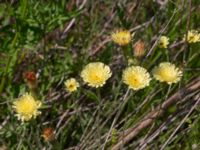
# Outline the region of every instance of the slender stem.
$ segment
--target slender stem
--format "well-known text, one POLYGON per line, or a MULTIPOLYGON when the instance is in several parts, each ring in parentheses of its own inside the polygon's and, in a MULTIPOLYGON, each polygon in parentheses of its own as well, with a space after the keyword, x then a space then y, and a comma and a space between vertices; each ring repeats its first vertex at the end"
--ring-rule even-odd
POLYGON ((167 92, 165 96, 165 97, 164 101, 165 100, 168 98, 172 85, 169 85, 167 92))
MULTIPOLYGON (((10 66, 12 60, 14 56, 12 55, 10 55, 8 60, 6 66, 4 73, 3 73, 0 85, 0 96, 3 91, 6 79, 6 75, 8 71, 8 69, 10 66)), ((17 41, 18 33, 18 31, 15 35, 14 39, 13 39, 11 44, 10 47, 12 49, 17 41)))
POLYGON ((169 53, 168 49, 165 49, 165 53, 167 61, 169 62, 170 61, 169 57, 169 53))
POLYGON ((128 63, 128 61, 131 55, 131 51, 130 50, 129 45, 125 46, 123 46, 122 49, 123 53, 126 63, 127 65, 128 63))
POLYGON ((99 123, 100 125, 100 120, 101 110, 101 106, 102 102, 101 101, 101 97, 100 88, 97 88, 97 92, 98 100, 99 104, 98 102, 98 109, 97 118, 97 122, 96 120, 97 124, 96 123, 97 127, 97 132, 99 140, 99 146, 100 146, 102 142, 101 141, 101 133, 99 123))
POLYGON ((124 103, 120 106, 122 107, 119 107, 119 110, 114 119, 111 126, 105 141, 103 146, 102 150, 104 150, 109 137, 114 126, 120 115, 123 110, 124 107, 128 101, 127 97, 129 93, 130 89, 129 88, 126 92, 122 102, 124 103))

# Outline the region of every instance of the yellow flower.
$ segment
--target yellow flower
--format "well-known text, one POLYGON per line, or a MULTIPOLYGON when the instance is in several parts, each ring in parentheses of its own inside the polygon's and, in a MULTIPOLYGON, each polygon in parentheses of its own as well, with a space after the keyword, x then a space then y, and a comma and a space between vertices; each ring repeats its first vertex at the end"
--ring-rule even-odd
POLYGON ((160 48, 167 48, 167 47, 169 43, 169 38, 165 36, 161 36, 158 43, 160 48))
POLYGON ((30 94, 26 93, 17 100, 13 102, 13 107, 15 110, 17 114, 16 115, 17 117, 23 121, 25 120, 26 121, 30 120, 32 118, 36 118, 37 115, 41 114, 41 112, 37 110, 41 107, 41 103, 40 101, 36 101, 30 94))
MULTIPOLYGON (((195 43, 200 41, 200 33, 197 32, 199 31, 194 30, 190 30, 189 32, 188 30, 187 37, 187 39, 186 39, 188 42, 189 43, 195 43)), ((182 40, 185 40, 185 37, 186 35, 184 35, 184 39, 182 40)))
POLYGON ((163 62, 159 64, 159 66, 154 68, 153 71, 153 75, 155 79, 160 81, 161 82, 167 82, 168 84, 177 83, 179 80, 180 82, 180 79, 182 75, 182 70, 181 72, 178 68, 177 69, 175 65, 168 62, 163 62))
POLYGON ((67 90, 67 91, 72 92, 76 91, 79 86, 79 83, 75 80, 77 79, 71 78, 67 80, 66 79, 65 83, 64 83, 67 90))
POLYGON ((142 89, 149 85, 149 83, 151 79, 149 74, 145 68, 138 66, 131 66, 127 68, 123 71, 122 79, 123 77, 123 82, 128 85, 130 89, 137 90, 142 89))
POLYGON ((82 77, 84 82, 88 83, 89 86, 94 87, 102 87, 105 83, 107 79, 111 77, 111 73, 112 74, 110 69, 109 66, 106 65, 100 62, 92 62, 94 63, 90 63, 87 65, 85 67, 82 71, 81 73, 81 77, 82 77))
POLYGON ((121 46, 123 46, 129 44, 131 40, 131 33, 129 31, 125 30, 119 30, 117 31, 112 33, 111 36, 111 37, 113 41, 121 46))

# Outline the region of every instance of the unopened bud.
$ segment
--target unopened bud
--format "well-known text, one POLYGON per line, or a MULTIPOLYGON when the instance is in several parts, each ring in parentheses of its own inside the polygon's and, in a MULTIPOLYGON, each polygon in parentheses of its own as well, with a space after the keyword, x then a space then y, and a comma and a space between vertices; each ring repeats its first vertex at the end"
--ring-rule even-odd
POLYGON ((134 56, 140 58, 143 56, 144 56, 145 52, 145 43, 143 41, 139 40, 134 44, 134 56))

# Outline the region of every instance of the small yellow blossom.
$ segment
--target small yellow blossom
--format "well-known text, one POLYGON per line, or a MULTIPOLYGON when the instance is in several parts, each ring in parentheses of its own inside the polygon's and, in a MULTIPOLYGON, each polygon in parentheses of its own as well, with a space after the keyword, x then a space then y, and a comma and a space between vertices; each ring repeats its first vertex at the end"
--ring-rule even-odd
POLYGON ((131 66, 127 68, 123 71, 122 79, 123 77, 123 82, 128 85, 130 89, 137 90, 142 89, 149 85, 151 79, 149 74, 145 68, 138 66, 131 66))
MULTIPOLYGON (((200 41, 200 33, 197 32, 199 31, 194 30, 190 30, 189 32, 188 30, 187 37, 187 39, 186 39, 188 42, 189 43, 195 43, 200 41)), ((185 40, 185 37, 186 35, 184 35, 184 39, 182 40, 185 40)))
POLYGON ((153 75, 155 79, 160 81, 161 82, 167 82, 168 84, 177 83, 179 80, 180 82, 180 79, 182 75, 182 70, 181 72, 178 68, 177 69, 175 65, 168 62, 163 62, 159 64, 159 66, 154 68, 153 71, 153 75))
POLYGON ((89 86, 94 87, 102 87, 105 83, 107 79, 111 77, 112 74, 110 69, 109 66, 106 65, 100 62, 92 62, 85 66, 86 67, 82 70, 81 74, 81 78, 82 77, 84 82, 88 83, 89 86))
POLYGON ((130 32, 127 30, 119 30, 117 31, 112 33, 111 36, 111 37, 113 41, 121 46, 123 46, 129 44, 131 40, 131 36, 132 37, 130 32))
POLYGON ((27 93, 26 93, 15 101, 13 103, 13 107, 15 110, 17 114, 16 115, 17 117, 23 121, 27 121, 31 119, 32 118, 36 118, 37 115, 41 114, 41 112, 37 110, 41 107, 41 102, 34 99, 34 97, 27 93))
POLYGON ((65 83, 64 83, 67 91, 72 92, 76 91, 79 86, 79 84, 76 80, 75 78, 71 78, 67 80, 66 79, 65 83))
POLYGON ((159 40, 158 44, 160 48, 167 48, 167 47, 169 44, 169 38, 165 36, 161 36, 159 40))

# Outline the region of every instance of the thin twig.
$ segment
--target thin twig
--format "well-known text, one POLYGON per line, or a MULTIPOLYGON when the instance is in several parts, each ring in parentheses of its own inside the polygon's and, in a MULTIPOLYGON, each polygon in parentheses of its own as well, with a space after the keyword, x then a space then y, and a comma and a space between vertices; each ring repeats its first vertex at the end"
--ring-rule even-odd
POLYGON ((167 28, 173 19, 175 15, 179 10, 180 9, 177 10, 175 9, 171 17, 165 26, 160 32, 159 36, 158 36, 156 41, 154 43, 150 50, 148 52, 144 59, 145 61, 147 58, 151 53, 156 46, 158 42, 158 41, 163 33, 164 33, 167 28))
POLYGON ((184 88, 180 89, 177 93, 174 94, 161 104, 157 106, 154 110, 150 112, 137 124, 133 127, 126 130, 124 136, 123 136, 119 139, 118 143, 113 146, 112 149, 113 150, 118 150, 121 146, 122 144, 127 143, 131 140, 137 135, 145 128, 152 124, 154 120, 162 115, 168 107, 175 103, 179 100, 181 100, 184 95, 186 95, 192 91, 198 90, 200 87, 200 77, 199 77, 195 79, 184 88), (159 109, 161 108, 162 110, 159 109))
POLYGON ((184 123, 194 110, 196 108, 200 101, 200 94, 198 94, 197 97, 196 95, 197 101, 190 110, 187 115, 186 115, 178 126, 174 131, 163 145, 160 150, 164 150, 164 149, 172 138, 173 138, 176 133, 184 123))
MULTIPOLYGON (((168 126, 172 124, 172 122, 175 122, 179 117, 184 115, 185 117, 185 108, 183 108, 182 111, 179 109, 172 115, 169 116, 164 123, 163 122, 161 126, 160 124, 160 127, 155 131, 146 139, 142 138, 144 139, 140 140, 139 148, 137 149, 142 150, 144 150, 150 142, 152 142, 155 138, 159 136, 159 134, 162 134, 160 133, 167 129, 167 125, 168 126)), ((181 103, 185 103, 183 102, 185 101, 192 98, 193 97, 198 93, 199 93, 198 89, 197 91, 191 93, 184 97, 185 100, 181 101, 181 103)))
MULTIPOLYGON (((64 39, 66 36, 66 34, 69 30, 74 24, 76 19, 74 18, 73 18, 65 29, 62 34, 61 39, 64 39)), ((88 0, 83 0, 82 4, 79 6, 78 10, 81 10, 85 5, 87 1, 88 0)))

